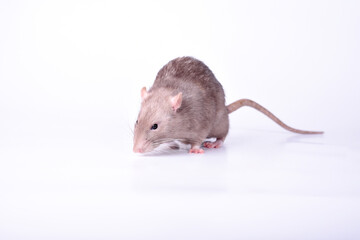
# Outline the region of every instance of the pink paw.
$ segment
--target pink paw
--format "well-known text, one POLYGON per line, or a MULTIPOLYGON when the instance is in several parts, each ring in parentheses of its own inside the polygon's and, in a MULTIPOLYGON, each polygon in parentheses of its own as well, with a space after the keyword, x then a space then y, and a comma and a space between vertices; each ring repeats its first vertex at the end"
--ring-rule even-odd
POLYGON ((191 148, 189 152, 189 153, 202 154, 204 153, 204 150, 200 148, 191 148))
POLYGON ((207 148, 220 148, 222 145, 223 141, 219 140, 217 140, 214 142, 207 141, 203 143, 203 146, 207 148))

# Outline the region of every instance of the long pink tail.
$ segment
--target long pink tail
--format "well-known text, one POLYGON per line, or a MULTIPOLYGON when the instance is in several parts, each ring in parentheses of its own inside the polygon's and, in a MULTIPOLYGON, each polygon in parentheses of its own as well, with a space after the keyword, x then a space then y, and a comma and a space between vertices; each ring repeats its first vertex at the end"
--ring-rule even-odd
POLYGON ((293 128, 289 126, 284 123, 278 118, 268 110, 259 104, 249 99, 241 99, 239 100, 234 102, 226 106, 229 114, 233 112, 241 107, 246 106, 251 107, 261 112, 285 129, 292 132, 302 134, 323 134, 323 132, 321 131, 306 131, 293 128))

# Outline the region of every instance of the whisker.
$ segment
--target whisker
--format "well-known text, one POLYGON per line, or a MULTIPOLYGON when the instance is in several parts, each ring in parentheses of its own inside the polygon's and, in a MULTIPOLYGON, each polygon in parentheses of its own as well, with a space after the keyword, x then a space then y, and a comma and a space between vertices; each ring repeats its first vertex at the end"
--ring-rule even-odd
POLYGON ((130 132, 132 135, 133 137, 134 135, 134 129, 133 131, 132 127, 130 127, 129 123, 128 125, 128 130, 130 130, 130 132))

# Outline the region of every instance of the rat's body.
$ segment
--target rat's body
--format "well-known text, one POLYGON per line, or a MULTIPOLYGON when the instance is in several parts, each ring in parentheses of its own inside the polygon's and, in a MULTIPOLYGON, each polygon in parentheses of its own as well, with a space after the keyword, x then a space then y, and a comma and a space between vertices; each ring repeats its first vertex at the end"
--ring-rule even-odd
POLYGON ((229 121, 228 114, 243 106, 249 106, 255 108, 268 116, 280 125, 286 129, 298 133, 310 134, 322 132, 311 132, 294 129, 287 126, 267 110, 258 104, 248 99, 243 99, 226 106, 224 90, 211 71, 205 64, 200 61, 190 57, 183 57, 174 59, 164 66, 158 73, 154 83, 148 92, 144 87, 141 92, 142 100, 142 104, 138 119, 135 125, 134 140, 134 152, 147 152, 151 151, 162 143, 170 142, 177 140, 191 145, 190 153, 204 153, 200 147, 203 143, 203 147, 214 148, 220 147, 228 132, 229 128, 229 121), (216 142, 203 142, 207 138, 216 138, 216 142))

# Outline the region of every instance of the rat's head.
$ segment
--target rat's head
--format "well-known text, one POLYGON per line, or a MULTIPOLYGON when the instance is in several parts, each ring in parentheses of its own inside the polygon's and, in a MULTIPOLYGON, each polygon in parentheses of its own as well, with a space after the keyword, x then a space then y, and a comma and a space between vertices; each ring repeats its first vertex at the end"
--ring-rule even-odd
POLYGON ((142 100, 141 107, 134 129, 134 142, 133 151, 137 153, 143 153, 151 151, 162 143, 169 142, 176 139, 174 129, 176 129, 175 122, 178 114, 177 111, 181 105, 182 101, 182 93, 180 92, 175 94, 171 91, 163 88, 148 92, 144 86, 141 91, 141 96, 142 100))

